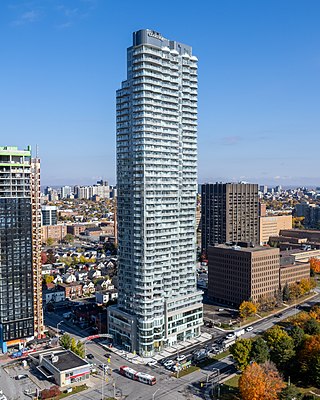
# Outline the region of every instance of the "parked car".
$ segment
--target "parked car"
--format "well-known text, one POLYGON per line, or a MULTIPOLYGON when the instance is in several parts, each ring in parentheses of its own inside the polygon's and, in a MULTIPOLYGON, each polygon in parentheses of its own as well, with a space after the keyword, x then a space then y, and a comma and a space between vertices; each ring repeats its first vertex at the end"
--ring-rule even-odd
POLYGON ((231 339, 235 338, 235 334, 231 333, 227 335, 226 338, 227 339, 231 339))
POLYGON ((180 355, 175 359, 179 362, 180 362, 186 359, 186 355, 180 355))
POLYGON ((168 360, 164 365, 166 369, 167 367, 169 370, 174 363, 174 361, 173 360, 168 360))
POLYGON ((152 367, 156 365, 157 363, 157 361, 153 360, 154 361, 150 361, 146 364, 151 367, 152 367))
POLYGON ((20 374, 16 376, 15 379, 18 380, 24 379, 28 377, 28 375, 26 374, 20 374))
POLYGON ((248 327, 247 326, 245 330, 248 332, 252 331, 253 329, 253 327, 251 326, 248 327))
POLYGON ((86 357, 89 359, 94 359, 94 358, 93 354, 89 353, 89 355, 88 353, 86 357))

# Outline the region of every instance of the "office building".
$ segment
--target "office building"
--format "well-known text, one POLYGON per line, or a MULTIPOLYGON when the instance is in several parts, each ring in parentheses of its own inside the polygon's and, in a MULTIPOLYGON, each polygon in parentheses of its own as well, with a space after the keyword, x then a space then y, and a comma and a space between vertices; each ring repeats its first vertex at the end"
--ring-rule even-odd
POLYGON ((234 306, 239 306, 243 300, 248 300, 257 301, 263 297, 273 296, 279 288, 279 278, 280 258, 279 249, 262 247, 258 246, 252 248, 248 243, 247 247, 223 245, 209 246, 208 251, 208 296, 218 302, 230 304, 234 306))
POLYGON ((40 254, 41 250, 41 219, 40 196, 40 164, 39 159, 31 159, 31 150, 29 146, 26 150, 20 150, 16 147, 0 147, 0 246, 1 250, 0 257, 0 344, 4 353, 8 346, 22 342, 27 338, 34 336, 40 337, 43 332, 42 298, 41 287, 42 283, 40 254))
POLYGON ((286 285, 298 283, 303 279, 310 279, 310 274, 309 251, 286 251, 280 252, 278 248, 265 247, 259 246, 252 247, 249 243, 240 243, 240 245, 225 245, 209 246, 208 251, 208 296, 216 301, 237 306, 243 302, 249 300, 257 302, 263 299, 275 297, 286 285))
POLYGON ((200 327, 202 323, 202 293, 196 290, 196 223, 195 219, 197 187, 197 58, 192 54, 192 47, 165 38, 153 30, 141 30, 133 34, 133 45, 127 51, 127 80, 122 83, 122 88, 117 91, 117 192, 118 242, 118 267, 119 291, 118 306, 108 308, 109 333, 113 334, 116 342, 121 343, 128 351, 135 351, 144 356, 149 356, 165 347, 200 335, 200 327))
POLYGON ((42 226, 51 225, 57 225, 57 208, 58 207, 54 206, 43 205, 42 207, 41 205, 42 222, 42 226))
POLYGON ((259 243, 259 230, 258 211, 259 207, 258 192, 258 185, 245 183, 217 183, 213 184, 203 184, 201 195, 201 219, 202 251, 206 252, 209 245, 220 244, 228 242, 251 242, 255 244, 259 243))
POLYGON ((286 229, 292 229, 292 215, 282 215, 280 216, 259 216, 259 229, 260 245, 268 244, 270 237, 278 236, 281 230, 286 229))

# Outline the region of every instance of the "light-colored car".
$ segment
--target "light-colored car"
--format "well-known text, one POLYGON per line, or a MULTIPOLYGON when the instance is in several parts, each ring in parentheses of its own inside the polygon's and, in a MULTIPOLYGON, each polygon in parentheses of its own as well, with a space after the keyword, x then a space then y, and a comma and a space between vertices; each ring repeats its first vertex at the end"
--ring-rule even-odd
POLYGON ((174 363, 174 361, 173 360, 169 360, 164 364, 165 368, 171 368, 171 367, 174 363))
POLYGON ((179 362, 180 362, 186 359, 186 355, 179 355, 176 360, 179 362))
POLYGON ((158 361, 152 360, 154 361, 150 361, 146 364, 151 367, 156 366, 157 362, 158 361))
POLYGON ((235 334, 231 333, 227 335, 226 338, 229 339, 234 339, 235 338, 235 334))
POLYGON ((253 329, 253 327, 251 326, 248 327, 247 326, 245 330, 248 332, 252 331, 253 329))

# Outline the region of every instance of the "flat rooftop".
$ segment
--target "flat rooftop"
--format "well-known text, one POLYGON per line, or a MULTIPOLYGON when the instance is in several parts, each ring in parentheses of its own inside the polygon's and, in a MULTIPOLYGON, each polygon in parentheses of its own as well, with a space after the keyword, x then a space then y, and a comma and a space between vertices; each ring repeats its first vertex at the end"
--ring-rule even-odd
POLYGON ((232 245, 221 244, 213 246, 208 246, 210 247, 222 249, 237 251, 248 252, 248 253, 257 252, 263 251, 276 250, 276 248, 263 246, 259 246, 259 245, 244 247, 236 245, 232 245))
POLYGON ((71 369, 84 366, 89 366, 90 364, 72 352, 68 350, 62 350, 64 351, 56 352, 49 352, 45 354, 43 354, 43 358, 44 358, 50 362, 54 367, 61 371, 65 371, 71 369))

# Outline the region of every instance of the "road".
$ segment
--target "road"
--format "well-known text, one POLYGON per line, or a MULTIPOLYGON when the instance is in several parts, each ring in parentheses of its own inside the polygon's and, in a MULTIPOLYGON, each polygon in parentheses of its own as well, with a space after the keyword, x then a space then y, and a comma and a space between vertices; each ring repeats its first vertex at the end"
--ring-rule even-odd
MULTIPOLYGON (((171 372, 167 371, 162 367, 157 366, 153 367, 133 364, 112 352, 111 361, 109 365, 113 370, 112 375, 107 378, 108 382, 103 383, 102 373, 99 369, 99 377, 92 378, 94 387, 81 394, 70 396, 70 399, 77 400, 101 400, 102 396, 102 385, 105 396, 114 396, 114 390, 118 398, 134 400, 144 400, 151 399, 172 400, 203 399, 203 392, 198 391, 193 384, 205 378, 214 368, 223 369, 225 377, 234 372, 234 362, 230 356, 198 371, 178 379, 171 376, 171 372), (157 384, 153 386, 146 385, 142 383, 134 381, 122 376, 118 372, 120 365, 127 365, 136 370, 154 375, 157 380, 157 384)), ((243 337, 250 338, 270 328, 280 321, 301 311, 294 307, 280 311, 282 316, 279 318, 272 316, 252 324, 254 329, 250 332, 246 332, 243 337)), ((90 361, 98 365, 107 363, 106 350, 100 345, 94 342, 87 342, 86 347, 86 352, 93 354, 94 359, 90 361)), ((193 350, 215 343, 220 338, 224 337, 226 334, 218 330, 213 330, 215 337, 207 342, 197 345, 190 349, 179 352, 179 355, 184 354, 188 357, 193 350)), ((70 333, 78 339, 87 335, 86 333, 71 325, 63 323, 58 327, 70 333)), ((55 314, 46 315, 46 323, 50 325, 55 329, 56 325, 62 318, 55 314)), ((302 306, 311 306, 320 300, 319 294, 309 301, 302 304, 302 306)), ((175 358, 176 354, 169 357, 175 358)))

